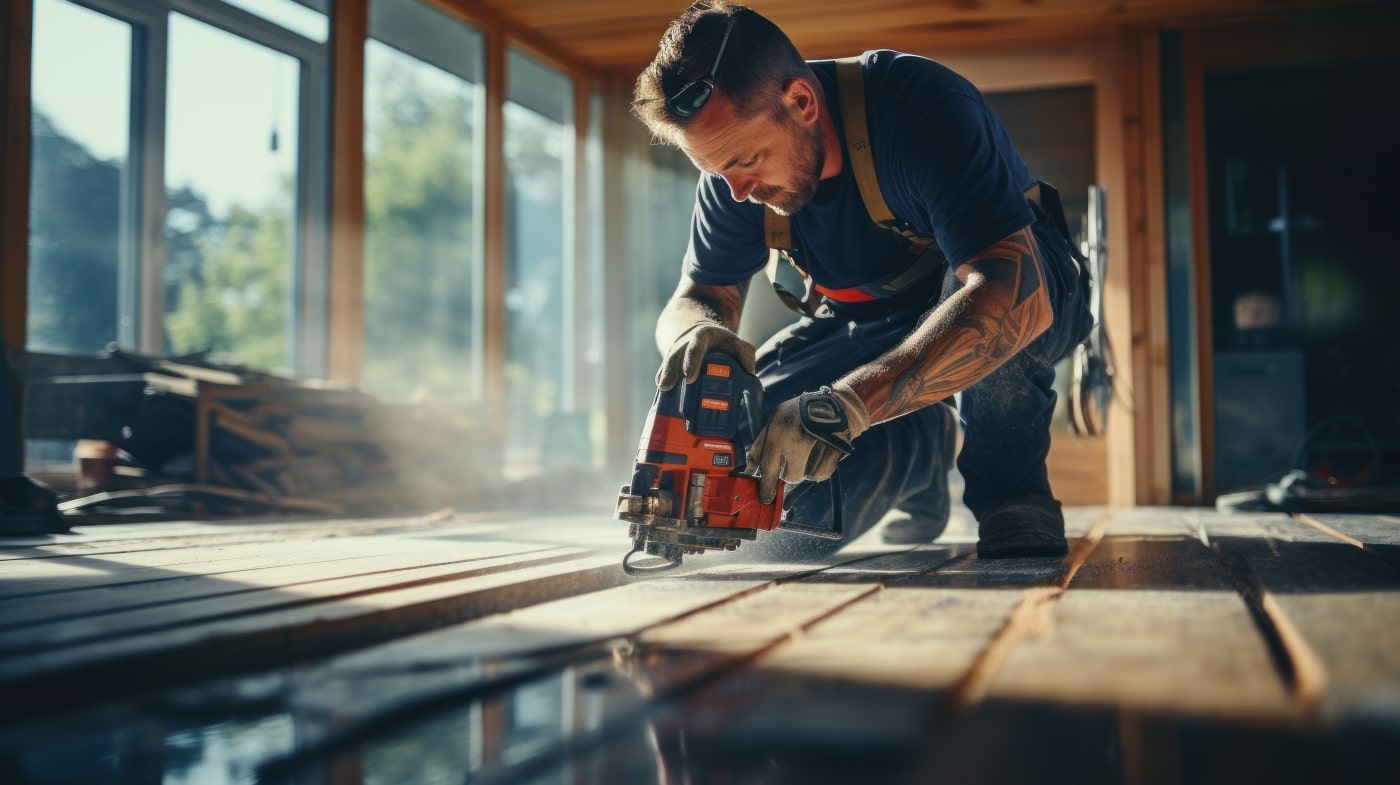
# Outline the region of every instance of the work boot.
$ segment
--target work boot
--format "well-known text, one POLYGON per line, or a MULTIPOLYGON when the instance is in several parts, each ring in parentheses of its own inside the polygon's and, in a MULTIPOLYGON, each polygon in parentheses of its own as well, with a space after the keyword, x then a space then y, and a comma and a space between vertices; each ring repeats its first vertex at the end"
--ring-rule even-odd
POLYGON ((69 528, 59 510, 57 493, 45 485, 25 476, 0 478, 0 534, 41 534, 67 532, 69 528))
POLYGON ((1064 521, 1059 501, 1048 499, 1024 499, 996 508, 979 521, 978 559, 997 559, 1052 557, 1064 557, 1068 551, 1064 530, 1064 521))

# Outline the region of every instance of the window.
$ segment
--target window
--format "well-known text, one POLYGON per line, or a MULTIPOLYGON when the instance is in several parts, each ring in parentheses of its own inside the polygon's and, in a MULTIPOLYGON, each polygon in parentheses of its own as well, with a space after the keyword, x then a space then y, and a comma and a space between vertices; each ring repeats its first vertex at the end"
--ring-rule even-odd
MULTIPOLYGON (((34 0, 32 145, 27 349, 44 352, 94 354, 110 344, 151 353, 219 352, 260 369, 318 376, 324 369, 325 315, 324 271, 326 54, 324 0, 247 0, 229 5, 218 0, 34 0)), ((36 408, 31 408, 26 449, 30 465, 71 458, 72 446, 48 433, 36 408)))
POLYGON ((365 347, 363 376, 366 386, 391 399, 428 399, 451 402, 469 402, 481 399, 483 359, 480 298, 482 269, 481 186, 484 169, 480 139, 484 45, 480 33, 438 10, 412 0, 376 0, 371 5, 371 40, 367 43, 365 70, 365 347))
POLYGON ((504 108, 504 150, 506 169, 506 369, 508 470, 522 475, 543 467, 587 465, 589 450, 587 415, 575 411, 575 382, 581 341, 575 329, 577 287, 574 247, 575 134, 572 79, 522 52, 512 48, 507 55, 507 102, 504 108), (546 434, 551 440, 548 451, 543 449, 546 434))
POLYGON ((232 5, 210 0, 36 0, 33 51, 34 141, 31 195, 29 349, 91 354, 111 343, 155 353, 221 352, 257 368, 304 374, 320 373, 324 354, 324 244, 313 227, 324 224, 325 190, 325 28, 324 0, 245 0, 232 5))
MULTIPOLYGON (((630 146, 641 151, 624 162, 623 183, 628 194, 640 194, 643 198, 629 198, 625 206, 628 231, 626 239, 626 258, 646 261, 629 266, 630 300, 626 316, 629 345, 626 350, 631 367, 626 375, 629 404, 626 411, 638 413, 634 422, 624 424, 624 431, 632 435, 619 448, 634 454, 641 414, 647 411, 656 395, 655 376, 661 360, 654 338, 657 318, 679 280, 681 262, 689 239, 698 173, 692 162, 675 147, 651 144, 649 132, 639 122, 629 124, 630 146)), ((778 299, 764 290, 767 284, 753 286, 748 302, 776 305, 778 299)), ((746 318, 740 323, 750 341, 759 338, 750 332, 756 322, 746 318)))
POLYGON ((34 7, 32 113, 31 223, 29 244, 28 349, 46 352, 97 352, 113 341, 129 342, 134 333, 135 303, 131 286, 136 274, 125 217, 132 208, 128 187, 133 176, 130 153, 132 28, 129 24, 63 0, 36 0, 34 7))
POLYGON ((294 58, 180 14, 170 14, 169 34, 165 181, 167 194, 165 293, 167 350, 177 355, 214 349, 252 367, 283 372, 294 372, 293 284, 296 273, 298 139, 300 63, 294 58))

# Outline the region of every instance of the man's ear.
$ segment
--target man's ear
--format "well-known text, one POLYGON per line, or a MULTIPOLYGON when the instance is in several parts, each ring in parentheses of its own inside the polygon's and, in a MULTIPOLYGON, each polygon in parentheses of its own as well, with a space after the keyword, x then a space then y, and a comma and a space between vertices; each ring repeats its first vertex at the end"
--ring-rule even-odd
POLYGON ((818 119, 821 96, 817 89, 807 80, 799 77, 794 77, 785 84, 783 91, 784 100, 793 111, 805 122, 811 124, 815 123, 818 119))

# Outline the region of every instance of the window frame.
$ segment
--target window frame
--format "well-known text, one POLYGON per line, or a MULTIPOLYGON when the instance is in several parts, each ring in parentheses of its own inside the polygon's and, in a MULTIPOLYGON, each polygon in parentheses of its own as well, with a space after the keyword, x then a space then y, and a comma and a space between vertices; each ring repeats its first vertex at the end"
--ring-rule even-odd
POLYGON ((128 159, 121 190, 118 281, 118 343, 148 353, 163 354, 166 195, 165 166, 169 28, 169 14, 176 13, 295 59, 301 63, 294 218, 297 235, 292 262, 288 345, 285 350, 289 368, 299 375, 325 375, 328 350, 329 113, 330 109, 329 43, 320 43, 221 0, 63 0, 132 26, 128 159))

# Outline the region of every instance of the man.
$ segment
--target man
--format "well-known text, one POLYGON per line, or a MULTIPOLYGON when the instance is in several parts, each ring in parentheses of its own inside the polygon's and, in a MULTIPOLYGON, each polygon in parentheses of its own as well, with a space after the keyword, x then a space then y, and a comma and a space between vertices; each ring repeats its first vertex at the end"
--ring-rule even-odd
MULTIPOLYGON (((848 542, 894 507, 911 514, 925 543, 941 533, 948 516, 947 478, 956 430, 944 400, 960 392, 965 441, 957 462, 965 480, 964 501, 978 519, 980 558, 1060 556, 1066 552, 1063 518, 1046 478, 1055 363, 1088 333, 1086 290, 1054 190, 1034 180, 981 95, 969 82, 931 60, 888 51, 868 52, 864 59, 865 117, 880 193, 909 234, 933 238, 928 260, 905 238, 875 224, 866 209, 847 148, 833 61, 805 61, 778 27, 749 8, 723 1, 695 4, 667 28, 654 61, 638 78, 632 110, 659 139, 682 149, 702 173, 680 284, 660 315, 656 336, 664 357, 657 384, 664 389, 697 376, 706 351, 726 351, 757 371, 765 386, 766 423, 749 456, 765 502, 774 499, 778 484, 830 478, 848 443, 853 454, 839 465, 848 542), (820 307, 756 349, 735 334, 750 279, 768 260, 764 211, 789 216, 794 258, 823 296, 820 307), (871 282, 908 279, 901 271, 932 270, 891 294, 871 282)), ((792 489, 788 515, 799 522, 829 526, 830 497, 808 484, 792 489)), ((803 557, 831 548, 823 542, 775 532, 767 547, 791 546, 803 557)))

